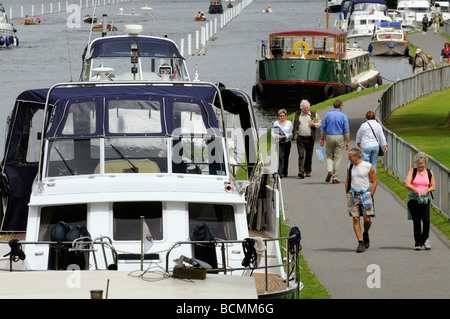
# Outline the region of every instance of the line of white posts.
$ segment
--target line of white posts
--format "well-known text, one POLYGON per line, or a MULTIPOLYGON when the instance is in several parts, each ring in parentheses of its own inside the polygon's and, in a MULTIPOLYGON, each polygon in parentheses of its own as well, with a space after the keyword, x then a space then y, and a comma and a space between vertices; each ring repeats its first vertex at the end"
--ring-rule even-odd
MULTIPOLYGON (((65 1, 65 6, 63 10, 63 5, 61 2, 57 2, 55 7, 53 3, 49 3, 49 8, 46 8, 44 4, 41 5, 41 10, 39 14, 35 9, 35 5, 31 5, 31 8, 24 9, 24 5, 20 7, 20 14, 13 15, 13 8, 9 7, 9 16, 8 14, 9 19, 23 18, 27 15, 32 16, 36 14, 40 15, 57 13, 66 12, 69 5, 69 1, 65 1)), ((76 4, 79 4, 80 9, 85 8, 94 7, 96 1, 98 6, 104 5, 103 6, 128 2, 132 1, 131 0, 79 0, 79 2, 75 1, 76 4)))
MULTIPOLYGON (((218 22, 217 17, 215 19, 205 23, 200 30, 195 30, 195 46, 193 49, 192 42, 192 34, 187 34, 187 56, 184 55, 185 45, 185 40, 183 37, 180 41, 180 51, 181 55, 187 58, 192 55, 204 54, 207 42, 213 38, 217 34, 218 22)), ((255 0, 244 0, 231 8, 227 8, 220 16, 220 29, 224 28, 227 24, 240 14, 246 7, 255 0)))

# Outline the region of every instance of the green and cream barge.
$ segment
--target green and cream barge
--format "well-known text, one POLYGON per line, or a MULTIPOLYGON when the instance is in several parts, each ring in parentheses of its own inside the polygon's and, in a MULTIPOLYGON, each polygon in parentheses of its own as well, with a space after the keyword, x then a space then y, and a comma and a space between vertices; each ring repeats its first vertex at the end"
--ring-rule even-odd
POLYGON ((366 88, 382 82, 379 72, 375 70, 369 59, 369 52, 356 48, 347 47, 347 33, 339 30, 311 28, 306 29, 274 33, 270 34, 268 43, 264 40, 259 50, 260 54, 257 60, 256 77, 256 82, 252 90, 252 99, 261 106, 270 107, 290 107, 297 106, 302 99, 307 99, 313 104, 353 91, 359 87, 366 88))

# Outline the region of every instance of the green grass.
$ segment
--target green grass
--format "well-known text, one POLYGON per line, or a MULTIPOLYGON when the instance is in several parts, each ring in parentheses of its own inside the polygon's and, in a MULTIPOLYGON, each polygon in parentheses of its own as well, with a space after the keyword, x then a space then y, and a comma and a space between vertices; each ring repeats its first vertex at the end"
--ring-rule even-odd
POLYGON ((420 150, 426 153, 445 166, 450 168, 450 129, 449 116, 450 108, 447 102, 450 98, 450 89, 446 89, 421 98, 411 103, 397 109, 392 113, 384 124, 388 129, 404 140, 413 145, 420 150))

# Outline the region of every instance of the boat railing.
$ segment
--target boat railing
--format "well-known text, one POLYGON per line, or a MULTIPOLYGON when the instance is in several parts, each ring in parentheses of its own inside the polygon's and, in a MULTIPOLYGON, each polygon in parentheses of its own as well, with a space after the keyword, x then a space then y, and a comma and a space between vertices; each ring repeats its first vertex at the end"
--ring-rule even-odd
POLYGON ((10 261, 10 271, 12 271, 12 263, 26 258, 22 251, 21 245, 47 245, 50 247, 65 247, 69 252, 84 253, 92 253, 94 260, 95 270, 99 270, 96 254, 95 254, 98 250, 94 247, 100 245, 103 256, 104 263, 109 270, 117 270, 118 260, 118 254, 110 238, 106 236, 101 236, 93 239, 90 237, 81 237, 71 241, 27 241, 17 240, 13 242, 13 240, 7 241, 0 241, 0 245, 7 244, 11 247, 11 251, 5 256, 8 256, 10 261), (112 262, 108 264, 108 258, 107 249, 109 249, 111 253, 112 262))
POLYGON ((244 244, 248 242, 245 240, 227 240, 205 241, 179 241, 173 244, 168 250, 166 254, 165 269, 169 273, 170 255, 174 249, 184 245, 204 245, 220 247, 221 253, 221 266, 217 268, 210 268, 205 270, 209 273, 220 273, 227 274, 236 271, 240 271, 251 270, 251 274, 256 270, 264 270, 264 292, 269 294, 269 279, 270 269, 283 267, 287 277, 283 279, 286 291, 287 290, 297 289, 297 296, 299 291, 300 275, 299 257, 300 243, 296 234, 293 234, 289 236, 276 238, 262 238, 264 245, 264 262, 253 266, 241 267, 233 267, 227 264, 226 246, 232 244, 244 244), (282 261, 274 264, 269 264, 268 259, 269 257, 267 252, 268 242, 272 241, 279 241, 284 257, 282 261), (293 281, 295 285, 290 285, 291 281, 293 281))

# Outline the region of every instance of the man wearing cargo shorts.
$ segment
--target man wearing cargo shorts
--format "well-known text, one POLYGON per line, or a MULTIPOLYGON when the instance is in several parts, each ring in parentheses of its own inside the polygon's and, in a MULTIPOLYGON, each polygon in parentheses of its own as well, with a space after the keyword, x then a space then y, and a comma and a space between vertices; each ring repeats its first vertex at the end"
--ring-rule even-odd
POLYGON ((348 156, 350 163, 347 172, 346 187, 348 211, 353 220, 353 228, 358 241, 357 253, 363 253, 370 245, 369 234, 368 232, 372 224, 371 217, 375 217, 373 202, 373 196, 375 193, 377 186, 377 180, 375 171, 373 167, 370 163, 361 160, 361 151, 357 148, 353 148, 349 151, 348 156), (364 233, 361 234, 360 216, 363 216, 364 233))

